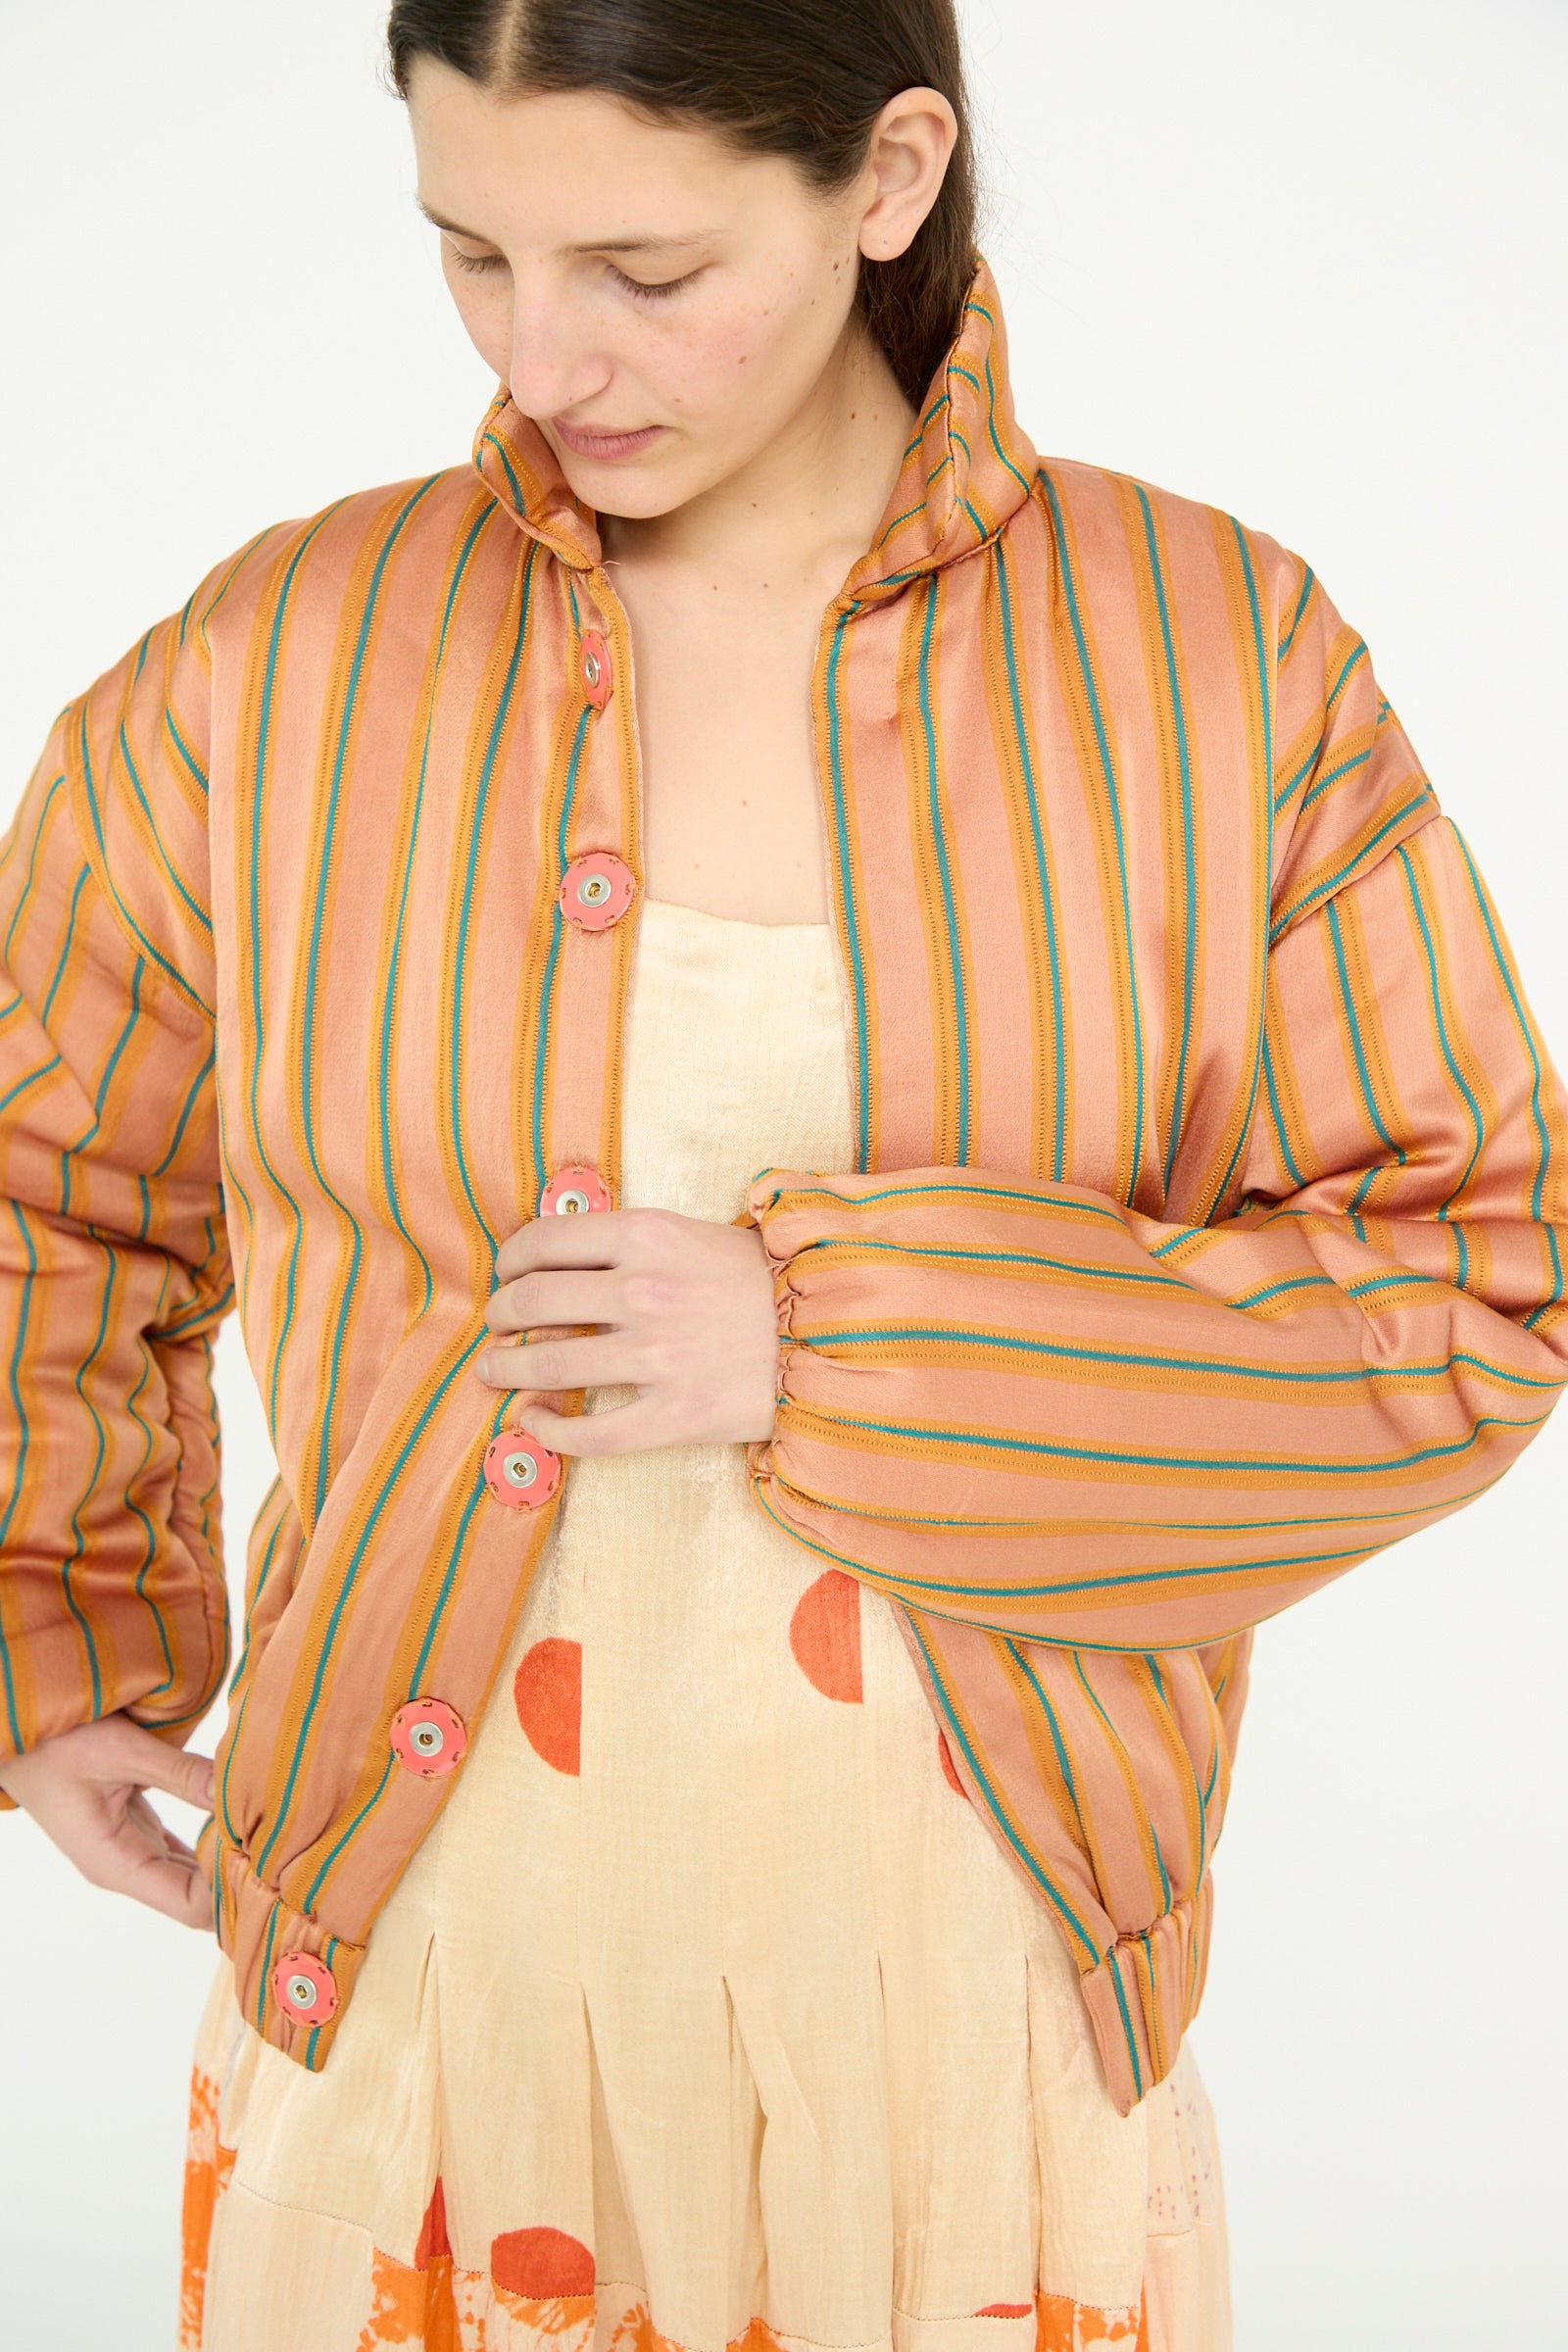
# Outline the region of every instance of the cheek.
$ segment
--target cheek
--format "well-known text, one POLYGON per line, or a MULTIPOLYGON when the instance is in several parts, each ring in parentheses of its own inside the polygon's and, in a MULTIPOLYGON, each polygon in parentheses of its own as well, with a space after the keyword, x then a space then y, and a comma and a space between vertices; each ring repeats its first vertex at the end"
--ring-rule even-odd
POLYGON ((692 422, 705 416, 716 421, 727 413, 788 404, 816 378, 837 337, 840 322, 818 306, 785 301, 716 318, 681 341, 663 373, 670 407, 692 422))
POLYGON ((468 338, 493 371, 504 379, 510 371, 512 332, 510 279, 499 285, 448 264, 442 272, 468 338))

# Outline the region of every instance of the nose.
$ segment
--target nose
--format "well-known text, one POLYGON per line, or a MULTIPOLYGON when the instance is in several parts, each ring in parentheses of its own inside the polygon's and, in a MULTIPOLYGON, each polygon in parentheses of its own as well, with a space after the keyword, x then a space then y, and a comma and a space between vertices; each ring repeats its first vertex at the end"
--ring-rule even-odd
POLYGON ((611 365, 576 329, 569 303, 559 295, 531 294, 518 286, 514 291, 509 384, 514 400, 525 416, 545 420, 584 404, 605 388, 612 372, 611 365))

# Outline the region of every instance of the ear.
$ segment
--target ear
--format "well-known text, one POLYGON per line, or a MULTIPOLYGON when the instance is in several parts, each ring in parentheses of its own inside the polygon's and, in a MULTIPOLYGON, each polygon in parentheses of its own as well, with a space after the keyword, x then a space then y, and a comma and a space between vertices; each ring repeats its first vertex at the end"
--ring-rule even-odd
POLYGON ((958 126, 953 106, 942 94, 930 87, 914 87, 899 93, 884 107, 873 127, 861 175, 862 210, 858 240, 859 251, 868 260, 889 261, 906 252, 936 202, 957 138, 958 126))

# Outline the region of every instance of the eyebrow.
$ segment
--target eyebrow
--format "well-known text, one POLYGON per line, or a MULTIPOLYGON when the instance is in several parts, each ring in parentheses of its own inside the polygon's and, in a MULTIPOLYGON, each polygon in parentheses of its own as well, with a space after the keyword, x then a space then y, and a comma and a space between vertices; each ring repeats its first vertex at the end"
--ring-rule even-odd
MULTIPOLYGON (((672 252, 694 248, 708 241, 702 234, 694 233, 683 235, 627 237, 586 241, 562 249, 570 253, 642 253, 672 252)), ((430 224, 446 233, 482 244, 492 242, 481 233, 453 222, 427 206, 416 197, 416 207, 430 224)))

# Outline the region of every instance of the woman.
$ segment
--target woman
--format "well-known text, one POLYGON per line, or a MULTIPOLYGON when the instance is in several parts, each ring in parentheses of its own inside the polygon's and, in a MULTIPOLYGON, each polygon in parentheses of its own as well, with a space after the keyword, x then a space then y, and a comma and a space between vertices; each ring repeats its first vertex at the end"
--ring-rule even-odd
POLYGON ((4 1531, 5 1786, 92 1876, 217 1926, 224 1955, 197 2051, 184 2340, 213 2347, 770 2340, 1224 2344, 1223 2215, 1207 2107, 1181 2036, 1202 1988, 1210 1881, 1253 1623, 1491 1483, 1542 1420, 1563 1380, 1564 1110, 1482 887, 1348 631, 1303 564, 1229 518, 1096 468, 1039 463, 1011 413, 996 290, 975 263, 957 40, 942 0, 740 8, 713 0, 437 0, 393 9, 391 50, 459 311, 503 383, 467 467, 354 497, 242 549, 63 716, 10 834, 3 873, 7 1361, 20 1462, 4 1531), (251 1540, 247 1621, 210 1821, 192 1854, 165 1846, 138 1789, 206 1793, 180 1744, 224 1676, 210 1357, 233 1287, 281 1467, 251 1540))

